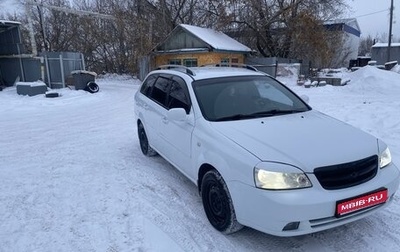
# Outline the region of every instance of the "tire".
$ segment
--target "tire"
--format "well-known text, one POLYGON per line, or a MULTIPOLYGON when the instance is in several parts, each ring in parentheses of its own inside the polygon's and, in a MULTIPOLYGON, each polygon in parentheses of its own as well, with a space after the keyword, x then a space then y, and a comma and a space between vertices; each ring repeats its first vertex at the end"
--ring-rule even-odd
POLYGON ((97 93, 99 90, 99 86, 94 82, 88 82, 84 90, 89 92, 92 93, 97 93))
POLYGON ((151 148, 149 142, 143 125, 141 124, 143 123, 139 123, 138 126, 138 136, 142 153, 146 156, 153 156, 157 155, 157 152, 151 148))
POLYGON ((221 175, 215 170, 207 171, 202 180, 201 187, 201 195, 204 209, 208 219, 212 226, 219 231, 225 234, 230 234, 238 231, 244 227, 237 221, 232 201, 227 187, 221 175))
POLYGON ((55 92, 51 93, 46 93, 45 96, 47 98, 55 98, 60 96, 59 93, 55 92))

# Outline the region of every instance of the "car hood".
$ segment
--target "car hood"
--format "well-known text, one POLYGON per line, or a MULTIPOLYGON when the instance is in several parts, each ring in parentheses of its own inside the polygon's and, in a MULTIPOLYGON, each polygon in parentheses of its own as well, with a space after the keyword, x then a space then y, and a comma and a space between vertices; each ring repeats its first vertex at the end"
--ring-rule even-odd
POLYGON ((312 110, 307 112, 256 119, 211 123, 213 127, 222 134, 254 155, 262 161, 267 161, 284 163, 296 166, 306 172, 311 172, 317 167, 325 166, 349 162, 378 154, 377 139, 368 134, 345 123, 328 116, 317 111, 312 110))

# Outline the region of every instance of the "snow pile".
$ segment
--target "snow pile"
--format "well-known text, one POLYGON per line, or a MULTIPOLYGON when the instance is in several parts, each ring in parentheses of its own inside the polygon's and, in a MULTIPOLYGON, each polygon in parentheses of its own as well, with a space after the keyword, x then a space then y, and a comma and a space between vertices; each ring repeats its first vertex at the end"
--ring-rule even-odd
POLYGON ((277 71, 277 76, 281 76, 285 77, 293 75, 296 76, 298 76, 300 71, 301 64, 297 63, 293 64, 278 64, 277 71))
POLYGON ((137 80, 137 78, 133 76, 126 74, 121 75, 117 74, 106 73, 97 76, 97 79, 106 80, 112 80, 113 82, 120 81, 128 83, 132 80, 137 80))
POLYGON ((394 66, 391 70, 392 71, 400 74, 400 65, 398 64, 394 66))
POLYGON ((354 72, 348 74, 347 76, 351 81, 349 84, 350 90, 356 91, 369 92, 378 92, 383 94, 392 92, 396 89, 396 92, 400 92, 400 85, 398 80, 400 79, 400 75, 392 71, 382 70, 372 66, 366 66, 354 72))
POLYGON ((296 64, 278 64, 277 73, 277 78, 282 81, 281 82, 287 86, 296 85, 297 85, 297 81, 299 77, 300 68, 300 64, 294 63, 296 64))

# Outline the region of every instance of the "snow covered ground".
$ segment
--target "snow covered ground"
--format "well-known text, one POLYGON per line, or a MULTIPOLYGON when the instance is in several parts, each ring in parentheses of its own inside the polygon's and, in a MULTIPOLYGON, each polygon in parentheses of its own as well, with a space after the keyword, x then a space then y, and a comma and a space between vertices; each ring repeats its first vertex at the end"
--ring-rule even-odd
MULTIPOLYGON (((229 236, 221 234, 213 229, 206 219, 196 187, 160 157, 150 158, 142 156, 136 134, 136 127, 133 115, 133 95, 141 83, 131 78, 116 76, 96 80, 100 87, 100 92, 95 94, 67 89, 60 90, 62 96, 57 98, 46 98, 41 95, 30 97, 17 95, 14 86, 0 92, 0 252, 21 251, 99 251, 110 252, 133 251, 400 251, 400 198, 396 196, 393 205, 365 219, 334 229, 314 234, 290 238, 280 238, 264 234, 248 228, 229 236)), ((280 78, 299 95, 308 95, 312 107, 340 119, 383 139, 391 148, 394 162, 400 167, 400 74, 366 67, 354 73, 344 73, 343 77, 351 80, 347 86, 339 87, 330 86, 307 88, 297 86, 294 78, 280 78)))

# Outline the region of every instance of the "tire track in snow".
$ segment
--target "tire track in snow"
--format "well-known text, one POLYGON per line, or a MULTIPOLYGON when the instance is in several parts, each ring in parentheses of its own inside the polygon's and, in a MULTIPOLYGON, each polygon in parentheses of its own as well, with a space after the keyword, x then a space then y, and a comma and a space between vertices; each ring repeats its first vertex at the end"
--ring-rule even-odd
MULTIPOLYGON (((134 151, 136 155, 132 158, 135 165, 132 170, 125 170, 125 177, 130 186, 133 196, 141 206, 143 210, 144 217, 151 221, 167 235, 181 246, 184 251, 205 251, 218 250, 218 246, 212 245, 216 235, 220 235, 223 239, 224 236, 212 228, 205 216, 199 195, 195 185, 159 156, 152 158, 145 157, 141 154, 139 145, 136 143, 134 151)), ((231 251, 236 251, 232 245, 231 251)))

